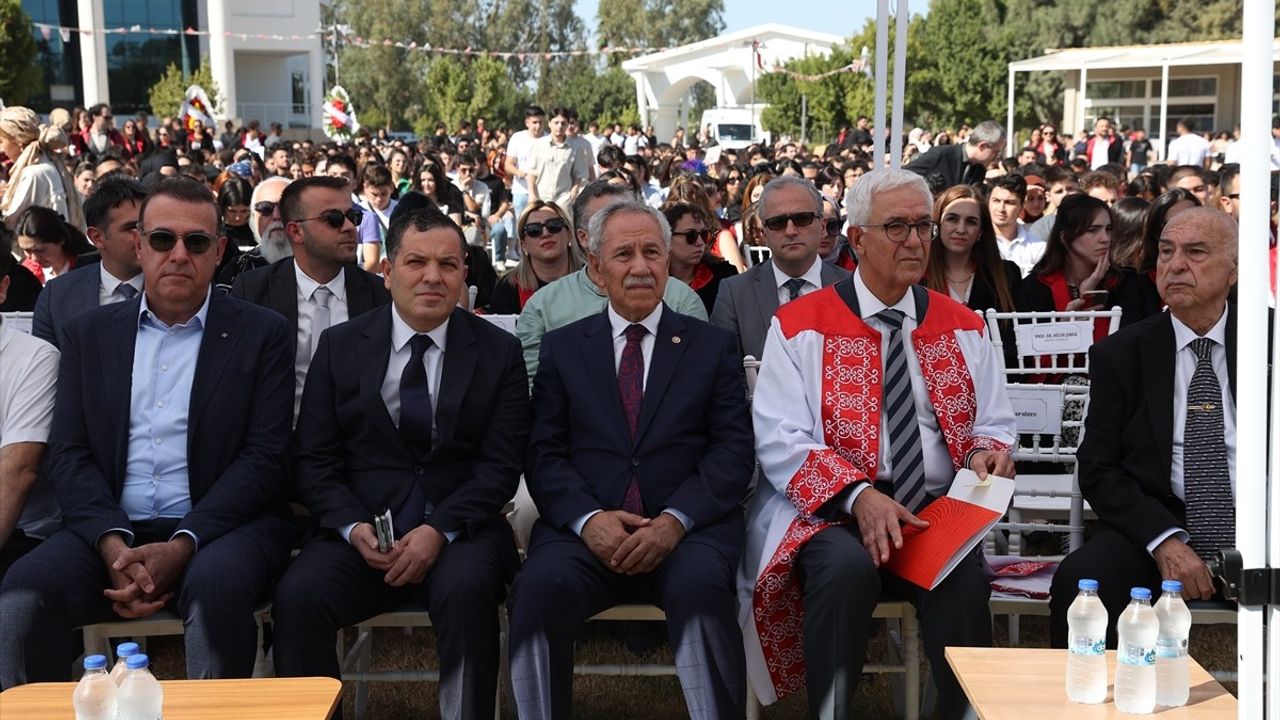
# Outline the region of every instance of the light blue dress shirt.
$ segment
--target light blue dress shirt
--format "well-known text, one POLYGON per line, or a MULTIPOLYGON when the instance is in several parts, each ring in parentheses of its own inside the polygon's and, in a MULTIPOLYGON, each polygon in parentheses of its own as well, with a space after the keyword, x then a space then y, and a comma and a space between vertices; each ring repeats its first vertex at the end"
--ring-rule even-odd
POLYGON ((128 445, 125 479, 120 504, 131 521, 184 517, 192 508, 188 471, 188 434, 191 393, 209 306, 208 295, 198 313, 184 324, 167 326, 150 312, 145 295, 141 298, 132 374, 128 445))

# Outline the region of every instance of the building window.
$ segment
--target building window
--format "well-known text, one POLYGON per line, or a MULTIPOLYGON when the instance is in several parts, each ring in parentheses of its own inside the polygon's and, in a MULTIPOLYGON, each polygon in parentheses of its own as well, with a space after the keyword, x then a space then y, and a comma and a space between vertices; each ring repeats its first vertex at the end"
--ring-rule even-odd
POLYGON ((297 114, 307 114, 307 90, 306 77, 305 73, 299 70, 292 70, 291 77, 292 113, 297 114))
MULTIPOLYGON (((41 29, 33 26, 32 31, 37 47, 36 61, 43 71, 43 82, 34 95, 24 102, 36 110, 47 111, 57 106, 69 107, 83 103, 83 93, 80 52, 81 43, 79 33, 67 32, 65 42, 57 29, 41 29)), ((78 27, 78 4, 76 0, 22 0, 22 6, 33 22, 65 27, 78 27)))
POLYGON ((1177 122, 1184 117, 1195 118, 1198 131, 1204 132, 1217 130, 1217 77, 1170 78, 1169 88, 1167 124, 1163 134, 1159 128, 1160 118, 1161 77, 1138 79, 1088 81, 1086 85, 1085 114, 1085 129, 1091 129, 1098 117, 1109 116, 1121 127, 1149 129, 1152 139, 1174 136, 1177 122))
POLYGON ((197 0, 150 0, 139 2, 124 0, 103 0, 104 22, 107 27, 139 27, 145 32, 105 35, 108 82, 113 109, 118 113, 127 114, 150 109, 149 91, 171 63, 187 75, 198 69, 200 58, 199 37, 184 35, 154 35, 146 30, 180 30, 199 27, 197 0))

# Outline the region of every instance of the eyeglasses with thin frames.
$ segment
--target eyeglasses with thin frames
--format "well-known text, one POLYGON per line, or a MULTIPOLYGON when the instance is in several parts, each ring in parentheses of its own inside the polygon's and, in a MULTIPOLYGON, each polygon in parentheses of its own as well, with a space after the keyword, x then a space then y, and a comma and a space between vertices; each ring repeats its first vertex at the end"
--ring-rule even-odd
POLYGON ((928 243, 937 236, 939 229, 939 223, 929 220, 924 220, 913 223, 909 223, 905 221, 897 221, 876 225, 858 225, 863 229, 882 229, 888 239, 896 244, 904 243, 909 237, 910 232, 914 230, 921 242, 928 243))

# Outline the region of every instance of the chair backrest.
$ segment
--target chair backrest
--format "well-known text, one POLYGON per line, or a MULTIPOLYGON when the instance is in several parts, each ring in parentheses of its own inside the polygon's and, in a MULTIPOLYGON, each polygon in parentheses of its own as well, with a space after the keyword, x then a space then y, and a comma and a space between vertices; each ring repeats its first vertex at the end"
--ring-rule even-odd
POLYGON ((1059 375, 1088 375, 1088 350, 1094 342, 1095 322, 1101 319, 1107 323, 1107 335, 1113 334, 1119 327, 1122 311, 1118 306, 1109 310, 1060 312, 999 312, 989 309, 985 314, 990 337, 999 354, 1004 354, 1004 345, 1013 343, 1017 353, 1009 353, 1006 357, 1016 356, 1016 364, 1005 368, 1006 380, 1010 382, 1026 381, 1030 376, 1059 375))
POLYGON ((766 246, 760 246, 748 245, 746 248, 746 254, 749 260, 749 265, 753 267, 771 260, 771 249, 766 246))
POLYGON ((1087 414, 1089 401, 1089 387, 1085 382, 1069 383, 1061 384, 1007 383, 1006 387, 1016 420, 1018 442, 1011 452, 1014 461, 1074 463, 1084 432, 1084 421, 1087 414))
POLYGON ((0 314, 3 318, 3 322, 5 326, 31 335, 32 329, 32 322, 33 313, 29 312, 5 312, 0 314))
POLYGON ((514 335, 516 331, 516 326, 519 316, 518 314, 478 314, 477 316, 514 335))
POLYGON ((754 392, 758 378, 760 366, 760 361, 751 355, 746 355, 743 360, 743 365, 747 391, 747 396, 749 401, 753 398, 754 392))

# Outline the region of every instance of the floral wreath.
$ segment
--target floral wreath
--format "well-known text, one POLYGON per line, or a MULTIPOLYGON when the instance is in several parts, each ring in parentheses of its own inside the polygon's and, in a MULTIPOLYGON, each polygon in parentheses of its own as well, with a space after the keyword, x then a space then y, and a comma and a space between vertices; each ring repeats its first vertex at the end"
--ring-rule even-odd
POLYGON ((341 85, 335 85, 326 95, 323 107, 322 127, 325 135, 332 140, 350 140, 360 128, 354 109, 347 91, 341 85))

